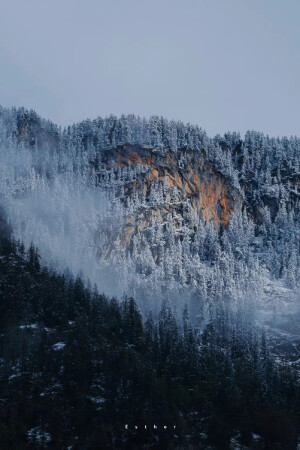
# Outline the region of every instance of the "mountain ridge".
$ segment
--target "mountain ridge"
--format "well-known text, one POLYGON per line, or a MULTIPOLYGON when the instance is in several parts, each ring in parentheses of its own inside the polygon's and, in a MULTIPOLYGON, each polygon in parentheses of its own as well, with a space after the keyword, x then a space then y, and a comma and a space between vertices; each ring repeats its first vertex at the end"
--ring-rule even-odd
MULTIPOLYGON (((197 295, 210 299, 225 296, 242 298, 249 290, 248 283, 255 285, 250 290, 260 297, 265 271, 270 278, 280 278, 293 287, 297 286, 300 270, 298 228, 299 218, 300 142, 298 138, 270 138, 260 133, 248 132, 243 140, 237 133, 230 133, 210 139, 201 128, 163 119, 155 116, 147 120, 133 115, 87 120, 62 130, 33 112, 1 109, 3 142, 11 142, 13 160, 17 160, 22 145, 30 151, 26 157, 31 168, 29 172, 22 168, 23 183, 19 175, 13 174, 14 184, 29 193, 42 181, 51 188, 60 179, 60 189, 89 185, 90 195, 105 194, 107 205, 100 211, 96 201, 91 212, 92 220, 86 219, 88 228, 93 219, 93 236, 85 247, 94 247, 93 264, 97 264, 97 258, 106 264, 118 266, 132 286, 165 285, 170 292, 183 287, 197 291, 197 295)), ((64 234, 68 228, 63 216, 51 219, 63 224, 64 234)), ((51 193, 51 202, 55 197, 59 209, 60 193, 51 193)), ((70 211, 71 221, 76 220, 76 211, 70 211)), ((27 231, 27 240, 34 236, 27 231)))

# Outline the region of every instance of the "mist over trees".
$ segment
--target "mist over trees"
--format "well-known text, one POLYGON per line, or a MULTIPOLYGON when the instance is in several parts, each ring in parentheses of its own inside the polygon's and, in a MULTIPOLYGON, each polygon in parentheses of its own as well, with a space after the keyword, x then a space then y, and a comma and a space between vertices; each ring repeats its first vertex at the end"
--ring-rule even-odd
POLYGON ((264 329, 257 325, 256 310, 266 307, 276 308, 283 300, 265 292, 266 285, 296 293, 299 286, 300 249, 299 224, 300 140, 296 138, 272 138, 250 130, 243 140, 236 132, 209 138, 201 128, 156 117, 146 120, 132 115, 83 121, 63 130, 31 111, 0 108, 0 181, 1 217, 7 217, 9 232, 2 227, 0 249, 0 402, 1 434, 6 448, 96 448, 100 441, 103 448, 139 448, 146 443, 155 448, 232 448, 236 445, 257 449, 296 449, 299 428, 299 373, 293 361, 277 357, 264 329), (152 177, 152 162, 145 164, 140 155, 132 165, 121 164, 115 159, 116 151, 130 145, 139 155, 149 152, 162 160, 171 155, 183 173, 189 165, 208 164, 209 172, 221 180, 240 202, 241 207, 231 215, 227 224, 218 224, 196 213, 190 198, 167 178, 152 177), (125 423, 133 427, 137 425, 164 423, 169 427, 165 434, 139 428, 127 433, 125 423), (126 241, 126 232, 138 222, 136 230, 126 241))

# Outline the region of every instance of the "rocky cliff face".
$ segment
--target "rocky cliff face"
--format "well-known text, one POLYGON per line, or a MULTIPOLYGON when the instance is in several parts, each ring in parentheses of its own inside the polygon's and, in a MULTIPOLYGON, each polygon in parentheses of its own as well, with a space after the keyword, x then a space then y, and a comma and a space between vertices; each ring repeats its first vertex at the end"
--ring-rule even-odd
MULTIPOLYGON (((116 196, 125 206, 128 213, 123 227, 119 228, 114 240, 118 239, 127 246, 132 247, 133 238, 138 234, 149 234, 151 227, 159 225, 166 226, 172 224, 182 239, 184 234, 188 232, 192 235, 197 230, 195 224, 200 221, 212 223, 217 231, 227 227, 232 214, 241 211, 243 204, 241 192, 233 186, 230 180, 221 173, 214 169, 213 165, 206 160, 205 154, 193 151, 181 152, 180 157, 170 150, 164 150, 133 145, 124 145, 112 150, 107 151, 102 154, 96 165, 96 172, 99 184, 111 190, 111 183, 119 185, 116 191, 116 196), (131 199, 134 204, 132 209, 127 207, 131 199)), ((112 250, 112 245, 109 245, 106 253, 107 257, 112 250)))

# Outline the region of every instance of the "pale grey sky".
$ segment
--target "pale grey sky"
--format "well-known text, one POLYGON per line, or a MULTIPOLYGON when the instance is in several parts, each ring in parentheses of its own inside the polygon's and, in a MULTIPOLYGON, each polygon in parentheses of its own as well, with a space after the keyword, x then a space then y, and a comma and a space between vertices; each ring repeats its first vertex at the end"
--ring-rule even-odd
POLYGON ((273 135, 300 135, 299 123, 300 115, 300 0, 50 0, 0 0, 0 103, 4 106, 23 106, 34 109, 43 116, 63 125, 101 115, 131 113, 147 116, 155 114, 200 125, 211 135, 231 130, 243 133, 248 129, 255 129, 273 135))

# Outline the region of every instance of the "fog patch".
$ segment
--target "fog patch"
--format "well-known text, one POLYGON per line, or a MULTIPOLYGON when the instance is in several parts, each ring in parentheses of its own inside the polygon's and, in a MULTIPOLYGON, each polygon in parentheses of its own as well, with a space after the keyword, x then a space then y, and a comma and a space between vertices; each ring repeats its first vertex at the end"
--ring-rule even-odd
MULTIPOLYGON (((2 203, 15 239, 23 241, 27 248, 32 243, 37 246, 43 263, 59 272, 70 271, 75 276, 80 273, 84 279, 97 284, 100 291, 110 295, 122 295, 127 286, 121 286, 114 270, 99 260, 99 248, 95 245, 96 239, 99 244, 99 236, 103 227, 111 228, 120 226, 120 220, 112 215, 111 202, 106 194, 89 183, 85 175, 64 172, 60 173, 53 170, 54 175, 49 176, 49 163, 46 171, 41 168, 40 163, 38 169, 34 152, 10 141, 0 144, 0 194, 2 203)), ((45 160, 49 160, 50 156, 44 150, 45 160)))

